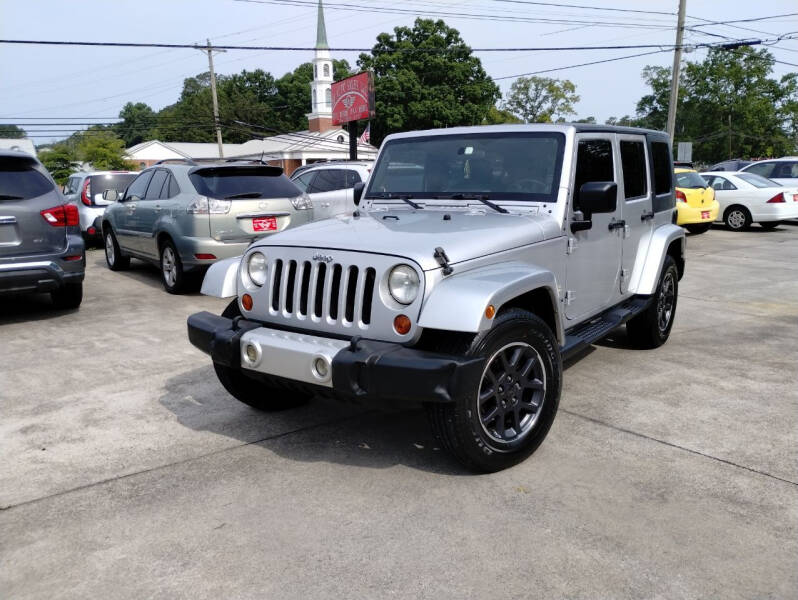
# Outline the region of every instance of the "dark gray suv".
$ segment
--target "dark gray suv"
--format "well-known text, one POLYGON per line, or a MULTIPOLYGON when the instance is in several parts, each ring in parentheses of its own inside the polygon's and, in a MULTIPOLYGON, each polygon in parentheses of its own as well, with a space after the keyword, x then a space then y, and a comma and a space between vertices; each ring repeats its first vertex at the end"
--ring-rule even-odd
POLYGON ((82 298, 82 285, 85 269, 85 248, 79 225, 78 207, 67 203, 52 178, 38 160, 27 154, 11 151, 0 151, 0 294, 34 292, 49 292, 56 308, 74 308, 80 305, 82 298))

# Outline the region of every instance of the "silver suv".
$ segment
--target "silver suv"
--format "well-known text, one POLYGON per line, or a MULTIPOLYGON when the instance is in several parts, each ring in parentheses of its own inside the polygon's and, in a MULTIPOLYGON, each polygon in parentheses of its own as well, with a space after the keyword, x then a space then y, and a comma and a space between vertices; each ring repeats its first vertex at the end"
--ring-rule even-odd
POLYGON ((210 355, 221 383, 236 398, 259 409, 288 407, 317 392, 374 406, 425 403, 435 435, 463 464, 476 471, 496 471, 528 457, 546 437, 557 410, 563 378, 562 361, 624 323, 631 344, 650 349, 666 342, 674 322, 678 285, 684 271, 685 230, 673 224, 674 198, 670 141, 664 132, 583 124, 556 124, 457 128, 392 135, 384 140, 368 185, 355 188, 358 214, 308 225, 253 244, 242 258, 214 264, 205 277, 202 293, 233 299, 221 317, 204 311, 188 318, 190 342, 210 355))
POLYGON ((372 161, 330 161, 317 163, 300 168, 292 174, 291 179, 301 190, 308 193, 314 205, 314 219, 319 220, 354 212, 354 185, 367 181, 373 165, 372 161))
POLYGON ((281 168, 260 163, 240 162, 202 165, 188 162, 176 164, 161 164, 143 171, 129 186, 120 199, 114 190, 105 191, 105 200, 119 200, 106 209, 103 216, 102 227, 107 264, 111 270, 128 269, 131 256, 160 266, 164 288, 171 293, 179 293, 184 290, 189 272, 202 271, 218 260, 241 255, 252 241, 313 220, 312 202, 283 173, 281 168))
POLYGON ((82 302, 82 285, 85 269, 84 242, 80 234, 77 207, 67 203, 52 178, 39 161, 26 153, 0 150, 0 294, 32 292, 49 292, 56 308, 76 308, 82 302))
POLYGON ((140 173, 136 171, 96 171, 94 172, 83 172, 72 174, 64 186, 63 191, 67 201, 77 206, 79 215, 81 232, 86 240, 98 240, 102 239, 102 233, 95 223, 102 215, 106 207, 112 203, 102 197, 106 189, 114 189, 121 195, 127 187, 136 177, 140 173))

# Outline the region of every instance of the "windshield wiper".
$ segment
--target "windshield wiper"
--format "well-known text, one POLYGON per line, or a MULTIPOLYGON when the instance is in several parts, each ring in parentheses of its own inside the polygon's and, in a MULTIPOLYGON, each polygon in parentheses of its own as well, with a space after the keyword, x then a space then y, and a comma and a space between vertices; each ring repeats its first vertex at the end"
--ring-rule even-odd
POLYGON ((423 206, 411 200, 413 196, 410 194, 395 194, 388 192, 378 192, 377 195, 371 195, 364 197, 367 199, 377 199, 381 198, 388 199, 399 199, 403 201, 415 209, 423 209, 423 206))
POLYGON ((0 200, 20 200, 24 198, 22 196, 12 195, 0 194, 0 200))
POLYGON ((263 195, 259 192, 243 192, 245 193, 240 193, 227 196, 223 199, 238 199, 255 198, 259 198, 263 195))
POLYGON ((497 205, 489 200, 489 196, 485 194, 480 195, 474 194, 470 194, 458 193, 450 196, 450 198, 454 199, 463 200, 477 200, 488 206, 498 212, 505 214, 509 212, 502 207, 497 205))

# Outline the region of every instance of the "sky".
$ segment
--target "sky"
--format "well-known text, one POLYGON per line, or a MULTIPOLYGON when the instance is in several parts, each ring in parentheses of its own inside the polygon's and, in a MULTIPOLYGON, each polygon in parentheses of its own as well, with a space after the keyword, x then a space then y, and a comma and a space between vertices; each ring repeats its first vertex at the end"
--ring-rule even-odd
MULTIPOLYGON (((519 0, 330 0, 325 7, 328 40, 331 47, 372 47, 378 34, 402 25, 411 26, 416 16, 428 16, 430 11, 454 14, 442 17, 473 48, 657 44, 674 45, 678 0, 559 0, 561 4, 578 5, 582 8, 541 5, 519 0), (664 15, 589 8, 659 11, 664 15), (394 15, 384 11, 395 9, 409 12, 394 15), (341 5, 358 8, 343 11, 341 5)), ((69 135, 78 125, 52 125, 67 120, 100 122, 112 120, 127 101, 145 102, 157 110, 178 100, 184 78, 207 71, 207 55, 194 49, 104 48, 0 45, 0 123, 22 124, 38 144, 69 135), (37 121, 46 124, 36 127, 26 125, 37 121)), ((264 3, 254 0, 0 0, 0 39, 182 43, 206 43, 242 45, 314 46, 317 9, 305 3, 264 3)), ((611 116, 633 115, 637 101, 648 91, 640 75, 646 65, 672 66, 673 52, 663 52, 596 65, 557 70, 541 75, 572 80, 580 97, 575 118, 594 117, 601 123, 611 116)), ((796 0, 765 0, 755 3, 739 0, 687 0, 687 43, 723 42, 724 38, 771 39, 790 32, 798 34, 798 15, 734 24, 697 26, 708 21, 728 21, 798 13, 796 0)), ((656 49, 478 53, 488 74, 496 80, 505 96, 516 75, 652 51, 656 49)), ((215 56, 216 72, 224 75, 261 68, 278 77, 312 58, 312 51, 230 51, 215 56)), ((769 49, 777 60, 798 65, 798 39, 780 41, 769 49)), ((357 52, 333 52, 333 57, 346 59, 356 67, 357 52)), ((796 66, 776 64, 774 77, 798 70, 796 66)), ((685 60, 701 60, 707 52, 701 49, 685 54, 685 60)))

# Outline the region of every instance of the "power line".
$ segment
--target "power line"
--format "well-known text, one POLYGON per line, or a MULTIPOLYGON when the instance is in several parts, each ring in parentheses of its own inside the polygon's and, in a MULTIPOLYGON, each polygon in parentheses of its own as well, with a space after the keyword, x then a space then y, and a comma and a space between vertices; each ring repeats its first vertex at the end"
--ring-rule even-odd
POLYGON ((646 52, 600 60, 541 70, 525 73, 491 78, 495 81, 517 78, 569 69, 622 60, 655 54, 659 54, 664 52, 668 52, 672 49, 665 49, 646 52))
POLYGON ((548 6, 562 8, 575 8, 589 10, 618 12, 631 13, 675 16, 674 12, 655 11, 606 7, 602 7, 556 3, 531 1, 527 0, 490 0, 490 1, 525 5, 548 6))

